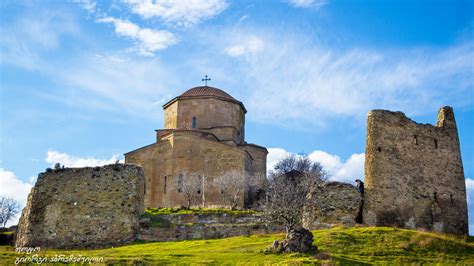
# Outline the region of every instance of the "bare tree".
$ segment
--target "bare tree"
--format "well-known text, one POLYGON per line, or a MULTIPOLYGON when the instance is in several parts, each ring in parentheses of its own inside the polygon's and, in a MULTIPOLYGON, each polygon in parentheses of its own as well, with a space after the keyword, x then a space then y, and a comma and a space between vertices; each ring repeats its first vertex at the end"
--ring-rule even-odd
POLYGON ((202 193, 204 193, 203 188, 204 188, 203 183, 204 178, 199 175, 195 173, 183 172, 176 177, 175 182, 175 190, 179 193, 185 198, 186 202, 186 207, 189 209, 192 205, 196 204, 202 193))
POLYGON ((211 190, 212 186, 212 184, 207 181, 209 180, 208 176, 204 175, 203 175, 201 176, 200 177, 201 181, 201 185, 202 203, 202 207, 204 208, 206 204, 206 197, 207 193, 211 190))
POLYGON ((11 198, 3 197, 4 196, 0 197, 0 224, 3 224, 3 227, 5 227, 7 222, 12 219, 15 215, 19 213, 20 209, 20 206, 18 202, 11 198))
POLYGON ((281 175, 286 174, 293 171, 304 173, 308 173, 317 175, 323 182, 327 178, 327 174, 323 172, 322 166, 318 163, 311 161, 307 155, 299 155, 297 156, 292 154, 282 159, 276 164, 274 168, 271 172, 276 175, 281 175))
POLYGON ((273 223, 285 226, 287 233, 294 229, 301 221, 303 212, 303 208, 306 202, 307 196, 312 190, 326 178, 326 175, 322 168, 319 164, 313 163, 305 156, 298 157, 294 156, 290 156, 277 163, 274 170, 270 173, 267 185, 265 189, 266 197, 263 209, 268 220, 273 223))
POLYGON ((230 171, 214 179, 214 184, 220 193, 223 200, 232 210, 236 209, 239 203, 242 199, 245 190, 248 185, 249 176, 243 172, 235 171, 230 171))

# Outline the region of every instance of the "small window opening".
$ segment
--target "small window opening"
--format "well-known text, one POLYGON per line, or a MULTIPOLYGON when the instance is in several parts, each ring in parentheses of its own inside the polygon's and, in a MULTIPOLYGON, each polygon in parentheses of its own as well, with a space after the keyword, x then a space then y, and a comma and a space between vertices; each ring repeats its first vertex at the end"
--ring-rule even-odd
POLYGON ((437 201, 437 192, 434 192, 433 197, 434 195, 434 200, 437 201))
POLYGON ((453 202, 453 196, 454 195, 450 194, 450 200, 452 204, 453 202))
POLYGON ((418 142, 417 135, 414 135, 415 145, 418 145, 418 142))
POLYGON ((379 147, 377 148, 378 152, 381 152, 382 151, 381 147, 379 147))
POLYGON ((439 148, 438 147, 438 144, 437 139, 434 139, 435 149, 439 148))
POLYGON ((194 115, 192 122, 192 128, 196 128, 197 120, 196 122, 196 118, 194 115))
POLYGON ((167 176, 165 176, 164 179, 164 194, 166 194, 167 188, 167 176))

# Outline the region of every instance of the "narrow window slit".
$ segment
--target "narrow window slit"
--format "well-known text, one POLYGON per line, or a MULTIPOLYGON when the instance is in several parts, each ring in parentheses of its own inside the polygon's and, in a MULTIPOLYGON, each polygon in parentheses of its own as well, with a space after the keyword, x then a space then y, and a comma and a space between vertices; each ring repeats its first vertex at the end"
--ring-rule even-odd
POLYGON ((164 179, 164 188, 163 186, 164 190, 164 194, 166 194, 167 186, 167 176, 165 176, 164 179))

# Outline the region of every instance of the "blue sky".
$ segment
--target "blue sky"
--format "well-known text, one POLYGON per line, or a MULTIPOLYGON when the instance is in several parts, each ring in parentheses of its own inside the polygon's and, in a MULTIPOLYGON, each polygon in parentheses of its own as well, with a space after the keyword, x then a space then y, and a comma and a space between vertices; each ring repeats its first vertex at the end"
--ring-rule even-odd
POLYGON ((1 90, 0 163, 0 193, 12 196, 23 202, 38 173, 57 162, 71 166, 98 165, 124 158, 121 154, 154 142, 154 130, 163 126, 162 104, 192 87, 202 84, 201 79, 206 74, 212 78, 210 85, 223 89, 244 103, 248 111, 246 119, 246 141, 269 147, 269 168, 276 160, 289 153, 305 153, 322 164, 335 180, 350 181, 363 175, 366 113, 372 109, 401 110, 417 122, 435 123, 438 108, 447 105, 453 106, 458 124, 465 175, 467 180, 471 233, 474 229, 474 184, 473 13, 473 1, 333 1, 329 0, 249 1, 214 0, 176 1, 161 0, 156 2, 144 1, 1 1, 0 6, 0 86, 1 90))

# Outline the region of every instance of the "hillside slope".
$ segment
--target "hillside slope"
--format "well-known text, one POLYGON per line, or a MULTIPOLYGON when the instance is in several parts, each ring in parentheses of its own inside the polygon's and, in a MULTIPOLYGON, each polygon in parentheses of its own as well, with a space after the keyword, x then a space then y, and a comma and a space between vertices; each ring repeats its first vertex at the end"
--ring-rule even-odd
MULTIPOLYGON (((240 264, 244 263, 259 264, 267 264, 299 262, 320 262, 331 260, 336 263, 368 264, 388 262, 395 263, 424 263, 463 264, 474 265, 474 245, 472 236, 467 240, 445 235, 382 227, 359 227, 355 228, 337 228, 313 231, 315 238, 315 244, 322 253, 310 255, 290 254, 273 254, 264 251, 276 239, 284 239, 283 234, 246 236, 221 239, 137 244, 108 249, 63 251, 56 250, 42 251, 36 254, 42 256, 53 257, 58 254, 94 257, 103 257, 105 262, 126 262, 132 264, 140 262, 153 264, 160 263, 183 263, 240 264)), ((14 253, 13 247, 0 246, 0 260, 6 264, 14 263, 16 257, 27 257, 32 255, 14 253)))

